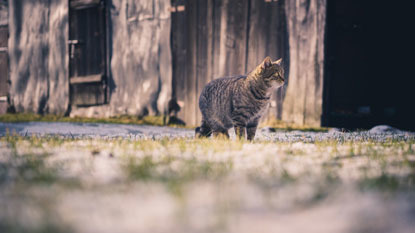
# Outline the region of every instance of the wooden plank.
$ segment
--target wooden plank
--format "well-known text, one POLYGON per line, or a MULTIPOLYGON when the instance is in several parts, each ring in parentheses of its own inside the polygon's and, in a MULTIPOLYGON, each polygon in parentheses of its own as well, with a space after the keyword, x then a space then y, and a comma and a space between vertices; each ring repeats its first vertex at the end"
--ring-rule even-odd
POLYGON ((226 18, 221 20, 226 20, 226 27, 225 34, 221 35, 221 37, 225 37, 221 43, 225 43, 223 47, 225 51, 225 57, 224 64, 221 68, 221 73, 226 76, 231 75, 245 74, 246 47, 248 19, 248 0, 227 0, 224 6, 226 14, 226 18))
POLYGON ((105 90, 103 86, 102 85, 98 85, 94 83, 85 83, 81 84, 75 84, 70 86, 71 96, 71 104, 79 106, 88 106, 104 104, 105 102, 105 90))
POLYGON ((8 38, 8 27, 6 26, 4 27, 0 27, 0 46, 5 49, 5 51, 1 51, 0 54, 0 114, 4 114, 7 113, 8 104, 7 99, 8 91, 9 87, 8 80, 8 56, 7 52, 8 38))
POLYGON ((90 7, 93 7, 97 5, 102 1, 100 0, 70 0, 70 7, 74 9, 82 9, 90 7))
POLYGON ((0 114, 4 114, 7 113, 7 109, 8 105, 7 102, 0 102, 0 114))
POLYGON ((286 95, 284 102, 284 108, 282 116, 283 120, 292 122, 301 125, 320 126, 322 110, 322 96, 324 45, 324 40, 326 0, 314 0, 306 4, 300 4, 294 1, 287 1, 285 6, 287 17, 289 36, 290 66, 289 80, 286 95))
MULTIPOLYGON (((266 56, 270 56, 274 60, 281 58, 285 61, 288 56, 286 48, 288 44, 287 39, 286 23, 284 9, 284 1, 251 1, 250 12, 248 44, 247 48, 248 50, 246 67, 248 72, 255 68, 266 56)), ((271 105, 263 120, 276 119, 274 118, 281 119, 283 101, 285 94, 285 88, 282 87, 273 93, 271 100, 271 105)))
MULTIPOLYGON (((270 38, 271 34, 270 30, 275 30, 273 27, 275 23, 271 19, 271 15, 275 10, 275 6, 272 2, 260 1, 251 1, 249 12, 250 14, 249 31, 247 47, 246 70, 244 71, 248 72, 252 71, 266 56, 269 56, 273 59, 277 59, 276 54, 274 43, 276 43, 275 38, 270 38)), ((261 119, 261 121, 266 121, 273 117, 271 113, 274 112, 275 106, 275 99, 274 94, 271 98, 271 106, 267 110, 267 111, 261 119)))
POLYGON ((9 86, 8 81, 8 56, 7 52, 8 40, 8 28, 7 26, 3 26, 1 27, 0 28, 0 46, 2 50, 1 52, 0 50, 0 114, 4 114, 7 112, 8 102, 7 104, 8 86, 9 86))
POLYGON ((248 4, 249 0, 226 0, 220 1, 216 0, 211 4, 212 8, 212 47, 211 45, 212 53, 211 58, 212 60, 211 71, 213 78, 217 78, 225 76, 245 74, 246 45, 248 21, 248 4))
POLYGON ((223 28, 225 29, 221 29, 221 24, 223 16, 222 11, 223 13, 223 1, 221 0, 214 0, 212 6, 212 21, 213 19, 212 26, 212 53, 211 58, 212 60, 210 61, 212 69, 211 71, 212 73, 212 79, 218 78, 222 75, 223 75, 220 71, 220 67, 221 55, 220 51, 221 47, 221 36, 222 30, 226 30, 226 27, 223 28))
POLYGON ((8 26, 0 26, 0 48, 7 48, 8 46, 8 26))
POLYGON ((98 74, 96 75, 92 75, 76 77, 71 77, 70 80, 70 84, 74 84, 89 83, 99 83, 103 80, 103 76, 102 74, 98 74))
MULTIPOLYGON (((171 16, 172 23, 171 24, 171 29, 172 63, 172 71, 173 75, 172 84, 172 96, 176 101, 182 109, 178 113, 177 117, 181 119, 185 119, 185 111, 184 107, 186 95, 187 92, 185 83, 187 80, 187 75, 186 71, 187 63, 187 23, 186 12, 184 11, 180 12, 176 12, 172 13, 171 16)), ((181 6, 186 4, 186 0, 172 0, 172 7, 181 6)))
POLYGON ((212 1, 199 0, 197 7, 197 23, 198 21, 197 30, 197 60, 196 73, 197 77, 196 82, 196 97, 195 95, 196 103, 196 110, 195 112, 196 124, 200 124, 201 120, 201 114, 200 110, 198 106, 198 100, 201 92, 205 85, 212 79, 211 69, 211 65, 212 35, 212 1))
POLYGON ((187 34, 188 38, 187 42, 187 59, 186 73, 187 71, 186 79, 187 79, 184 83, 186 92, 185 105, 183 109, 185 114, 185 119, 186 124, 193 125, 199 124, 196 121, 197 102, 196 99, 196 82, 197 76, 196 72, 197 60, 197 46, 196 42, 197 38, 197 27, 198 23, 197 16, 197 1, 190 0, 186 2, 186 9, 187 27, 187 34))
POLYGON ((4 52, 0 52, 0 96, 7 96, 8 94, 9 85, 8 82, 9 77, 8 76, 9 72, 8 71, 8 54, 4 52))

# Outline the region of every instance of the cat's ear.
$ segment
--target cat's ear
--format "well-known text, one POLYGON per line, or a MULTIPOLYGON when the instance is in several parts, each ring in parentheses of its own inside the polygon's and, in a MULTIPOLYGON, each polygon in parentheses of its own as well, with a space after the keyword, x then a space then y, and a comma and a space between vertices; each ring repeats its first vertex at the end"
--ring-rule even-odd
POLYGON ((275 64, 280 65, 281 65, 282 61, 282 58, 281 58, 276 61, 271 63, 275 64))
POLYGON ((265 70, 266 69, 272 66, 272 61, 270 57, 269 56, 265 58, 262 64, 262 66, 265 70))

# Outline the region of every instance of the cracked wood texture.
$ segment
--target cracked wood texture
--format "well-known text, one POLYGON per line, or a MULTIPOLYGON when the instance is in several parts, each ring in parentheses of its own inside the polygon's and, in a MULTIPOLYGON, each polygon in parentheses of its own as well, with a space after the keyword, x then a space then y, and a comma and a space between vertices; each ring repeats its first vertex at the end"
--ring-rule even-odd
POLYGON ((286 94, 283 105, 282 120, 300 125, 320 126, 321 122, 323 94, 323 75, 324 53, 324 41, 326 9, 326 0, 294 0, 285 2, 285 10, 287 19, 289 35, 289 77, 286 94))
MULTIPOLYGON (((157 114, 165 112, 167 104, 171 97, 172 81, 171 66, 172 62, 170 44, 170 0, 106 0, 107 8, 106 23, 108 27, 107 49, 110 56, 106 62, 109 76, 108 83, 108 104, 90 107, 81 107, 71 106, 70 116, 107 117, 126 114, 131 115, 157 114)), ((68 112, 69 98, 69 49, 68 42, 69 18, 68 11, 70 2, 82 8, 86 5, 91 6, 101 1, 91 0, 78 0, 74 1, 62 0, 51 1, 37 0, 30 1, 22 0, 8 1, 9 45, 10 76, 11 82, 10 93, 11 101, 17 112, 26 112, 64 114, 68 112)), ((0 16, 0 23, 4 17, 0 16)))
POLYGON ((281 119, 299 124, 319 125, 321 112, 322 96, 323 43, 325 19, 325 0, 291 1, 216 0, 200 1, 173 0, 172 5, 185 5, 185 11, 172 13, 173 89, 175 90, 173 95, 182 107, 178 115, 182 119, 189 125, 200 125, 201 115, 198 106, 198 99, 201 91, 206 84, 213 79, 225 76, 239 75, 247 73, 262 61, 266 56, 270 56, 274 59, 283 58, 286 76, 289 80, 288 85, 279 89, 273 94, 271 104, 263 120, 272 119, 281 119))

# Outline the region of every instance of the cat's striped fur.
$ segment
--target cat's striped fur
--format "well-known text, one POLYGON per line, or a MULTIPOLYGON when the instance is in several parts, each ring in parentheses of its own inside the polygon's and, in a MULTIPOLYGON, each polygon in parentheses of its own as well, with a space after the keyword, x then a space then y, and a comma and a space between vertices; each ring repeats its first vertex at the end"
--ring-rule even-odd
POLYGON ((196 128, 196 137, 207 137, 211 135, 216 136, 222 135, 229 138, 228 129, 234 126, 236 135, 240 138, 245 138, 245 132, 247 135, 247 139, 250 140, 254 139, 258 122, 268 104, 272 90, 281 86, 284 84, 284 72, 280 59, 274 62, 268 57, 260 64, 253 71, 246 75, 231 77, 227 77, 216 79, 207 84, 202 91, 199 100, 199 105, 202 115, 202 122, 201 126, 196 128))

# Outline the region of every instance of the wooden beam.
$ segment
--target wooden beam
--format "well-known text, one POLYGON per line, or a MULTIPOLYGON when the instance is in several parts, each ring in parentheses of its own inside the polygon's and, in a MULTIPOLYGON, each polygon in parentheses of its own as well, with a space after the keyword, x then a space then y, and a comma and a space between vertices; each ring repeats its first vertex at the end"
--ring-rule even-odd
POLYGON ((88 83, 92 83, 101 82, 102 80, 103 75, 102 74, 98 74, 96 75, 90 75, 86 76, 72 77, 70 79, 70 84, 77 84, 88 83))

